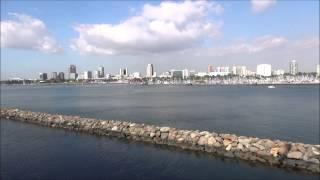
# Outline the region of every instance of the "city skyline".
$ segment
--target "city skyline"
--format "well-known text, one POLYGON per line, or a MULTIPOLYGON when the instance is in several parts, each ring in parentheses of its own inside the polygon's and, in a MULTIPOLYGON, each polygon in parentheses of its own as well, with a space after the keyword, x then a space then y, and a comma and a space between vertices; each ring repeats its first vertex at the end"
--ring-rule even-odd
MULTIPOLYGON (((136 78, 140 79, 145 78, 174 77, 174 73, 179 73, 183 79, 188 78, 191 74, 194 76, 209 76, 213 77, 220 76, 235 75, 243 77, 248 76, 256 76, 269 77, 273 75, 276 76, 280 76, 286 74, 294 76, 298 75, 298 73, 305 73, 298 70, 299 64, 296 60, 292 60, 289 62, 289 66, 288 70, 274 68, 271 64, 257 64, 257 65, 255 70, 247 69, 247 66, 243 65, 229 66, 213 66, 212 64, 208 64, 207 71, 196 71, 193 69, 172 69, 172 68, 158 74, 154 69, 154 64, 147 64, 145 74, 138 71, 129 71, 127 67, 119 69, 119 73, 112 74, 104 71, 104 66, 100 65, 96 70, 87 70, 80 72, 76 70, 76 65, 72 64, 69 67, 67 80, 86 80, 109 79, 114 79, 115 76, 118 80, 124 78, 130 78, 128 79, 136 78)), ((64 76, 64 72, 51 72, 51 76, 48 76, 49 72, 40 72, 37 79, 44 80, 65 80, 64 76)), ((312 72, 319 76, 320 72, 320 64, 317 64, 315 68, 312 72)))
POLYGON ((209 1, 149 2, 138 1, 120 2, 94 2, 89 4, 85 2, 80 2, 76 5, 69 2, 33 2, 1 1, 1 79, 8 79, 14 77, 37 78, 39 72, 67 72, 68 65, 75 64, 79 73, 103 65, 106 72, 116 74, 124 66, 133 71, 145 73, 145 65, 149 63, 155 65, 157 73, 166 71, 170 69, 193 69, 197 71, 206 71, 207 65, 222 66, 245 65, 251 70, 255 70, 257 64, 272 64, 272 68, 288 70, 288 62, 294 59, 299 63, 299 71, 306 72, 315 72, 315 68, 319 61, 319 1, 310 1, 302 3, 296 2, 286 2, 272 0, 262 6, 254 1, 236 2, 209 1), (93 12, 85 15, 72 10, 75 6, 80 10, 93 12), (24 29, 30 32, 30 36, 22 36, 24 32, 18 29, 24 29), (169 12, 170 16, 165 16, 163 11, 169 12), (127 29, 132 29, 128 35, 127 29), (237 11, 233 11, 236 7, 237 11))

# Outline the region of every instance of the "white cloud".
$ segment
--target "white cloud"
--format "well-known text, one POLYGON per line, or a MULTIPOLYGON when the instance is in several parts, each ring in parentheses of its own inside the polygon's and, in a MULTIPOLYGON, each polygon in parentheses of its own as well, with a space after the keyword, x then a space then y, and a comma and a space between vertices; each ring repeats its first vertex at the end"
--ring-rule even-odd
POLYGON ((262 12, 266 10, 272 6, 276 4, 276 0, 251 0, 251 4, 253 12, 258 13, 262 12))
POLYGON ((279 47, 286 44, 288 41, 286 38, 282 37, 277 37, 269 35, 259 37, 255 39, 252 41, 245 42, 235 43, 231 45, 223 47, 218 47, 203 49, 198 49, 195 51, 195 55, 206 54, 204 55, 215 56, 223 56, 233 54, 252 54, 264 51, 270 49, 274 48, 279 47))
POLYGON ((319 37, 313 37, 309 38, 306 38, 302 40, 296 41, 295 41, 293 45, 298 48, 306 48, 304 49, 311 48, 319 48, 319 37))
POLYGON ((48 53, 56 53, 61 51, 63 49, 59 48, 55 39, 49 35, 48 31, 44 23, 40 20, 24 14, 11 13, 9 14, 17 19, 13 20, 9 20, 1 21, 1 47, 6 48, 26 49, 33 50, 37 50, 48 53))
POLYGON ((222 6, 214 2, 202 1, 187 1, 183 2, 162 2, 158 6, 146 4, 138 15, 131 17, 124 21, 118 24, 79 24, 73 28, 79 33, 79 37, 73 40, 71 48, 81 53, 104 54, 139 53, 155 53, 182 50, 192 47, 202 42, 203 38, 214 38, 221 34, 220 29, 222 25, 221 21, 215 22, 209 21, 208 15, 212 13, 218 15, 223 12, 222 6))

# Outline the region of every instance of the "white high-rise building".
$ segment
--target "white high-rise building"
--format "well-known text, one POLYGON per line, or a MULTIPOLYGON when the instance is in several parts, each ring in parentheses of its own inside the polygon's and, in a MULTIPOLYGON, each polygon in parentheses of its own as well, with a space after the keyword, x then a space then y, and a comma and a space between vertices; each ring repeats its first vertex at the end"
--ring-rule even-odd
POLYGON ((317 75, 318 76, 320 76, 320 64, 317 65, 317 71, 316 69, 317 75))
POLYGON ((237 75, 237 67, 236 66, 232 66, 232 75, 237 75))
POLYGON ((183 78, 184 79, 189 78, 190 74, 188 69, 184 69, 183 71, 182 69, 183 76, 182 74, 183 78))
POLYGON ((298 62, 297 64, 296 60, 292 60, 290 63, 290 68, 289 66, 290 70, 290 74, 292 75, 296 75, 298 72, 298 62))
POLYGON ((240 70, 241 68, 241 72, 240 75, 243 76, 247 76, 247 70, 246 66, 241 66, 240 70))
POLYGON ((119 71, 119 76, 123 76, 123 72, 121 67, 119 71))
POLYGON ((261 64, 257 65, 257 75, 268 77, 271 76, 272 72, 271 65, 269 64, 261 64))
POLYGON ((56 80, 58 75, 57 72, 52 72, 51 77, 51 79, 56 80))
POLYGON ((90 71, 84 71, 83 78, 83 79, 87 80, 92 79, 92 72, 90 71))
POLYGON ((120 72, 119 73, 120 77, 127 77, 128 75, 128 68, 123 69, 121 68, 120 67, 120 72))
POLYGON ((147 66, 146 73, 146 77, 150 78, 153 77, 154 72, 153 65, 154 64, 148 64, 147 66))
POLYGON ((96 71, 93 72, 93 79, 98 79, 99 78, 100 72, 96 70, 96 71))
POLYGON ((246 76, 247 75, 247 71, 246 66, 233 66, 232 69, 232 74, 235 75, 242 76, 246 76))

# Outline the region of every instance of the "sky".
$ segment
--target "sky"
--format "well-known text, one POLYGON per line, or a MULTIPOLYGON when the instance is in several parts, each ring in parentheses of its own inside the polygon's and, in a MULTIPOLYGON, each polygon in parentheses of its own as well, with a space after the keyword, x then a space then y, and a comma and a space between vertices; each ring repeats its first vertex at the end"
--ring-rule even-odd
POLYGON ((152 63, 158 74, 173 69, 190 69, 198 71, 206 71, 208 64, 212 64, 214 67, 221 66, 246 65, 252 71, 256 71, 256 65, 264 63, 272 64, 272 69, 283 69, 288 72, 289 62, 294 59, 299 63, 299 71, 314 72, 319 61, 319 1, 315 0, 300 1, 260 0, 236 1, 91 1, 40 1, 1 1, 1 79, 20 77, 25 78, 37 78, 40 72, 66 72, 70 64, 75 64, 79 73, 88 70, 94 71, 101 65, 105 67, 105 72, 114 74, 119 72, 119 68, 128 68, 129 73, 137 71, 145 74, 147 64, 152 63))

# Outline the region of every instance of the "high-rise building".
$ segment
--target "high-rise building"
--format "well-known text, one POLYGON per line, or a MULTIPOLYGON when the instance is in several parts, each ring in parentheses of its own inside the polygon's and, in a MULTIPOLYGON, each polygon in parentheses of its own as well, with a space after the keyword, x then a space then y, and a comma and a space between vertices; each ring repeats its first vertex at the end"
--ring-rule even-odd
POLYGON ((121 67, 119 71, 119 76, 123 76, 123 72, 121 67))
POLYGON ((123 71, 123 75, 126 76, 128 76, 128 68, 125 68, 123 71))
POLYGON ((317 71, 317 76, 320 76, 320 64, 318 64, 316 70, 317 68, 316 73, 317 71))
POLYGON ((76 70, 76 66, 74 65, 70 65, 69 69, 69 73, 77 73, 76 70))
POLYGON ((101 65, 98 69, 99 74, 99 78, 104 78, 105 76, 104 67, 102 66, 101 65))
POLYGON ((272 71, 271 66, 270 64, 260 64, 258 65, 257 66, 257 75, 262 76, 268 77, 271 76, 272 71))
POLYGON ((153 64, 148 64, 147 66, 146 73, 146 77, 151 78, 152 77, 154 73, 153 64))
POLYGON ((75 80, 76 79, 78 75, 77 76, 76 66, 74 65, 70 65, 69 70, 68 74, 69 72, 69 79, 71 80, 75 80))
POLYGON ((93 79, 97 79, 100 78, 100 71, 94 71, 93 74, 93 79))
POLYGON ((236 69, 236 75, 242 76, 246 76, 247 74, 247 70, 246 66, 237 66, 236 69))
POLYGON ((186 79, 190 77, 190 74, 188 69, 186 69, 182 70, 183 75, 182 73, 183 79, 186 79))
POLYGON ((56 80, 57 80, 57 76, 58 76, 57 72, 52 72, 51 75, 51 79, 56 80))
POLYGON ((232 75, 237 75, 237 67, 236 66, 232 66, 232 75))
POLYGON ((125 69, 120 68, 119 76, 120 75, 122 77, 127 77, 128 75, 128 68, 123 68, 125 69))
POLYGON ((207 68, 208 73, 213 72, 213 67, 210 63, 207 68))
POLYGON ((290 74, 293 75, 297 75, 298 71, 298 62, 297 64, 296 60, 292 60, 290 63, 289 67, 290 69, 290 74))
POLYGON ((84 71, 83 79, 88 80, 92 79, 92 72, 90 71, 84 71))
POLYGON ((64 73, 63 72, 59 72, 58 77, 59 80, 64 81, 65 77, 64 78, 64 73))
POLYGON ((39 73, 39 76, 40 80, 44 81, 47 80, 47 73, 39 73))

